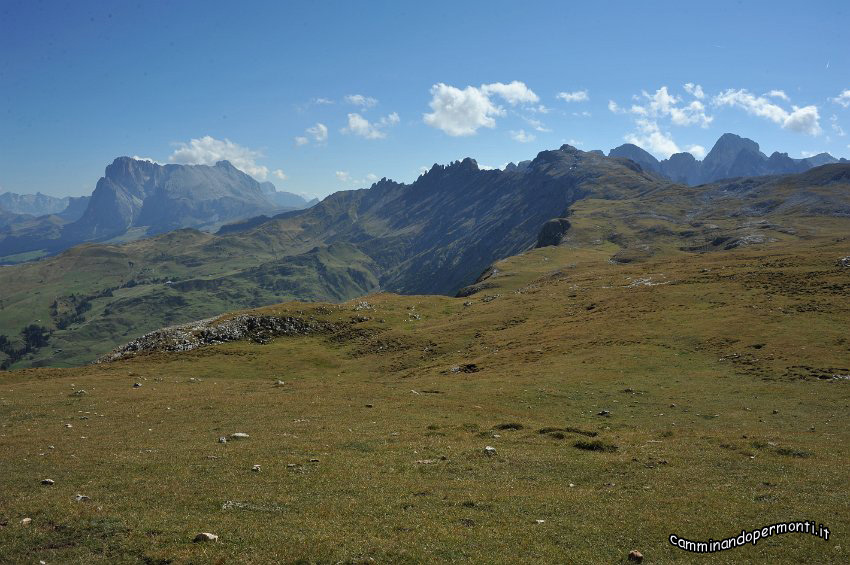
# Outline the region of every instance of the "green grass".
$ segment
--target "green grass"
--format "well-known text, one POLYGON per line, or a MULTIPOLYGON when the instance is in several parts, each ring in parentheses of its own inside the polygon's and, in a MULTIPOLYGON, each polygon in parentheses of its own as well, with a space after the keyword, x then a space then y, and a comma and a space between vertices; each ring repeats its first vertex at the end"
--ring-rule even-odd
POLYGON ((696 540, 718 539, 780 521, 811 519, 830 527, 831 540, 791 533, 711 556, 711 562, 847 563, 850 559, 848 490, 850 381, 826 376, 850 366, 848 272, 835 266, 836 257, 847 255, 847 241, 834 236, 718 253, 667 254, 625 265, 608 263, 609 252, 569 245, 540 249, 500 262, 494 287, 467 298, 379 295, 365 297, 373 309, 289 303, 259 310, 338 322, 338 331, 320 336, 279 338, 266 345, 238 342, 173 355, 151 354, 116 363, 69 369, 28 369, 0 375, 0 561, 63 563, 213 563, 217 562, 392 563, 474 562, 621 563, 632 548, 642 551, 646 563, 693 562, 695 557, 669 545, 669 534, 696 540), (218 534, 219 544, 193 544, 192 538, 201 530, 218 534), (251 439, 219 444, 218 436, 246 431, 251 439), (630 286, 646 277, 669 284, 630 286), (478 372, 451 372, 471 362, 478 372))

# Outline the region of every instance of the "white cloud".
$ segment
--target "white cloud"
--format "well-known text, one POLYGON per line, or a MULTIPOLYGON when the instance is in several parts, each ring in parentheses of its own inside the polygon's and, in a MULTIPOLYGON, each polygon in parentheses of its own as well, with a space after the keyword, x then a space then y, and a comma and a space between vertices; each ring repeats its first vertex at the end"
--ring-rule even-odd
POLYGON ((338 181, 343 182, 347 182, 351 180, 351 177, 349 172, 345 171, 337 171, 336 170, 335 175, 338 181))
POLYGON ((465 136, 474 135, 480 127, 494 128, 496 124, 494 116, 504 115, 504 111, 492 103, 489 97, 479 89, 471 86, 462 90, 440 82, 431 88, 432 99, 429 104, 433 113, 424 114, 423 119, 426 124, 441 130, 451 136, 465 136))
POLYGON ((347 103, 363 107, 364 108, 369 108, 373 107, 378 104, 378 100, 372 97, 369 97, 359 94, 358 94, 344 96, 347 103))
POLYGON ((550 132, 551 130, 545 127, 541 121, 536 119, 525 117, 525 121, 537 131, 540 132, 550 132))
MULTIPOLYGON (((683 106, 678 106, 682 99, 669 93, 667 86, 662 86, 652 95, 643 90, 641 99, 645 101, 643 105, 635 104, 627 111, 640 116, 655 119, 669 117, 674 125, 685 126, 697 124, 705 128, 713 121, 713 117, 706 114, 704 104, 699 100, 694 100, 683 106)), ((696 93, 696 87, 691 89, 696 93)))
POLYGON ((212 165, 219 161, 228 160, 232 165, 259 180, 265 180, 269 172, 268 168, 257 164, 256 159, 262 157, 262 152, 241 146, 227 139, 221 140, 208 136, 196 139, 192 139, 187 143, 178 143, 175 150, 169 158, 171 163, 212 165))
POLYGON ((282 169, 275 169, 272 173, 275 177, 282 181, 287 179, 287 175, 285 173, 282 169))
POLYGON ((687 83, 683 86, 686 91, 694 97, 699 100, 703 99, 705 95, 701 85, 696 84, 692 83, 687 83))
POLYGON ((322 143, 328 140, 328 128, 324 124, 320 123, 316 123, 314 127, 307 128, 306 132, 318 143, 322 143))
POLYGON ((707 152, 703 146, 697 145, 692 145, 686 150, 690 153, 697 159, 700 160, 704 158, 707 152))
POLYGON ((570 145, 575 147, 579 147, 584 145, 584 141, 576 140, 571 138, 565 142, 570 145))
POLYGON ((840 105, 845 108, 850 107, 850 89, 846 89, 840 93, 837 97, 829 99, 832 101, 840 105))
POLYGON ((511 131, 510 135, 513 140, 523 143, 533 142, 537 138, 532 134, 526 133, 524 129, 521 129, 517 131, 511 131))
POLYGON ((673 140, 669 132, 663 132, 656 121, 641 118, 635 121, 639 131, 627 134, 624 139, 628 142, 638 146, 658 156, 659 155, 666 158, 675 153, 681 152, 679 148, 673 140))
POLYGON ((572 116, 581 117, 590 117, 593 115, 588 111, 582 111, 580 112, 573 112, 572 116))
POLYGON ((779 125, 784 129, 816 136, 821 133, 818 110, 816 106, 812 105, 804 107, 793 106, 790 112, 764 97, 758 97, 743 89, 737 90, 729 89, 714 97, 713 104, 717 106, 729 106, 742 108, 749 114, 765 118, 779 125))
POLYGON ((399 123, 400 119, 397 113, 394 112, 373 123, 357 113, 348 113, 348 126, 342 129, 342 133, 355 135, 369 139, 381 139, 386 137, 385 129, 399 123))
POLYGON ((365 180, 369 183, 373 183, 379 180, 379 178, 376 174, 372 173, 370 173, 366 175, 365 180))
MULTIPOLYGON (((693 83, 685 83, 682 88, 693 98, 687 103, 682 97, 670 92, 667 86, 661 87, 651 94, 644 90, 638 95, 632 96, 633 104, 627 108, 619 105, 613 100, 609 101, 608 109, 615 114, 633 114, 636 130, 623 137, 628 142, 634 144, 661 158, 667 158, 671 155, 682 151, 673 139, 672 135, 666 128, 671 125, 680 126, 698 125, 703 128, 707 128, 715 118, 708 114, 703 100, 706 95, 701 85, 693 83)), ((699 159, 706 154, 705 148, 699 145, 692 145, 686 150, 699 159)))
POLYGON ((589 100, 589 94, 587 90, 579 90, 581 91, 567 92, 559 92, 555 97, 566 102, 583 102, 589 100))
POLYGON ((786 93, 782 90, 773 89, 767 93, 766 92, 766 96, 780 99, 786 101, 790 101, 790 99, 786 93))
POLYGON ((296 136, 294 139, 295 145, 300 146, 307 145, 311 140, 318 144, 322 144, 326 142, 328 138, 328 127, 321 123, 316 123, 314 126, 310 127, 305 130, 306 135, 302 136, 296 136))
POLYGON ((145 161, 160 165, 164 164, 152 158, 139 156, 133 156, 132 159, 141 161, 145 161))
MULTIPOLYGON (((513 106, 521 104, 536 104, 540 98, 521 81, 514 81, 508 84, 500 83, 485 84, 478 88, 471 86, 461 89, 442 83, 434 84, 430 91, 432 98, 429 104, 432 112, 423 115, 423 120, 427 125, 441 130, 451 136, 465 136, 474 135, 481 127, 492 128, 496 126, 495 117, 505 115, 505 110, 493 102, 492 97, 497 96, 513 106)), ((528 110, 544 113, 548 111, 543 105, 527 107, 528 110)))
POLYGON ((329 105, 334 104, 333 100, 327 99, 328 98, 323 98, 319 97, 321 98, 314 98, 312 102, 317 105, 329 105))
POLYGON ((511 105, 515 106, 520 103, 531 104, 539 102, 539 98, 535 93, 522 82, 515 80, 508 84, 500 83, 495 83, 482 85, 481 90, 486 95, 495 94, 502 98, 511 105))
POLYGON ((831 123, 831 127, 834 132, 840 137, 845 137, 846 133, 843 129, 838 123, 838 115, 833 114, 830 119, 831 123))

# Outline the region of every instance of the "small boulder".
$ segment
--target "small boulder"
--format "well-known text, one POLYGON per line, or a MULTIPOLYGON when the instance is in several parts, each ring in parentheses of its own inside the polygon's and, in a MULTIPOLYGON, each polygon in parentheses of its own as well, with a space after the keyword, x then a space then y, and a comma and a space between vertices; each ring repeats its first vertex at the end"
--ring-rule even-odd
POLYGON ((133 384, 133 388, 139 388, 143 385, 141 383, 137 382, 133 384))
POLYGON ((629 552, 628 556, 628 560, 633 562, 640 563, 642 562, 643 558, 643 557, 642 553, 636 550, 633 550, 629 552))
POLYGON ((845 268, 850 268, 850 256, 845 256, 847 257, 840 258, 838 261, 839 266, 845 268))
POLYGON ((228 441, 226 437, 222 436, 218 438, 218 442, 224 444, 228 441))
POLYGON ((85 502, 89 500, 90 499, 87 495, 77 494, 74 496, 74 500, 78 502, 85 502))
POLYGON ((42 485, 51 486, 55 484, 54 480, 50 479, 43 479, 41 482, 42 485))
POLYGON ((250 437, 249 434, 241 432, 237 432, 237 433, 230 434, 230 435, 229 439, 234 440, 238 440, 247 439, 250 437))
POLYGON ((217 542, 219 537, 215 534, 206 532, 201 532, 194 537, 193 542, 197 543, 212 542, 217 542))
POLYGON ((257 464, 256 464, 252 466, 252 471, 255 472, 260 472, 261 468, 261 465, 257 464))
POLYGON ((602 416, 606 416, 606 417, 611 415, 611 412, 608 410, 602 410, 596 415, 602 416))
POLYGON ((279 379, 274 382, 274 386, 278 387, 283 386, 285 385, 285 381, 279 379))
POLYGON ((24 517, 20 522, 22 526, 27 527, 31 525, 32 521, 32 519, 28 517, 24 517))
POLYGON ((485 455, 489 457, 496 455, 496 450, 494 447, 490 446, 485 446, 484 451, 485 455))

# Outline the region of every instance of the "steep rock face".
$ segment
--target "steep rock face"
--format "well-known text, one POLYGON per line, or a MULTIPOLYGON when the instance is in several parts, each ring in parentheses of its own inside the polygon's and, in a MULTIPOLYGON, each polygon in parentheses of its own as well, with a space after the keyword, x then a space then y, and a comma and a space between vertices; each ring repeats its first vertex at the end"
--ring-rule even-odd
POLYGON ((656 172, 661 172, 661 167, 659 161, 649 153, 641 148, 631 143, 627 143, 613 149, 609 153, 609 157, 619 157, 629 159, 640 165, 645 170, 656 172))
POLYGON ((675 182, 692 186, 716 182, 725 179, 770 175, 801 173, 815 167, 826 164, 849 162, 845 159, 837 159, 826 152, 808 158, 796 159, 789 157, 787 153, 774 152, 769 158, 761 152, 758 143, 731 133, 726 133, 720 137, 703 161, 696 160, 691 154, 686 152, 673 154, 670 158, 659 161, 652 155, 633 144, 625 144, 611 150, 608 156, 627 158, 639 164, 643 169, 656 172, 675 182))
POLYGON ((685 152, 673 154, 671 157, 660 162, 661 173, 674 182, 690 185, 694 185, 699 183, 701 176, 701 162, 697 161, 690 153, 685 152))
POLYGON ((730 133, 726 133, 720 137, 702 163, 701 182, 708 182, 712 180, 745 176, 756 176, 766 174, 766 168, 763 163, 768 159, 760 150, 756 142, 730 133))
POLYGON ((354 244, 380 267, 381 288, 395 292, 453 294, 484 270, 495 258, 509 256, 536 245, 541 228, 549 219, 562 217, 573 202, 589 194, 602 198, 621 198, 665 185, 661 180, 627 160, 611 159, 565 145, 557 150, 543 151, 522 170, 481 170, 475 161, 469 158, 446 165, 435 165, 410 186, 383 179, 369 189, 336 193, 309 210, 268 222, 244 233, 243 237, 269 239, 275 234, 326 242, 344 241, 354 244))
POLYGON ((0 256, 40 249, 58 251, 86 241, 102 241, 121 236, 133 228, 143 228, 142 232, 151 235, 185 227, 202 228, 216 227, 227 222, 261 214, 279 208, 264 195, 258 182, 226 161, 220 161, 215 166, 197 165, 161 165, 148 161, 119 156, 106 168, 105 175, 99 180, 91 197, 86 200, 69 201, 68 209, 56 220, 60 223, 69 222, 59 230, 47 228, 56 221, 44 219, 0 239, 0 256))

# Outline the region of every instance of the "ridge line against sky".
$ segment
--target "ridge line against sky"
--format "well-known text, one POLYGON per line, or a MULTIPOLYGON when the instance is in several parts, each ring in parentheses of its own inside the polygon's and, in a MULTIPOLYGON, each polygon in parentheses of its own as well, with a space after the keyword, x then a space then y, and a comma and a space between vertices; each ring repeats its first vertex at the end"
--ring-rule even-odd
POLYGON ((255 178, 274 182, 279 189, 314 196, 368 185, 382 176, 409 183, 434 162, 445 163, 471 155, 483 166, 501 167, 567 143, 584 150, 609 149, 629 141, 662 158, 687 150, 700 160, 722 133, 732 132, 757 141, 764 152, 782 151, 797 159, 826 151, 837 157, 850 157, 850 42, 841 24, 850 14, 843 2, 818 2, 803 12, 793 2, 714 3, 710 10, 661 1, 649 15, 622 1, 599 7, 540 1, 519 7, 506 2, 419 5, 379 2, 357 7, 340 3, 306 5, 254 2, 238 9, 224 2, 105 6, 91 1, 60 5, 2 1, 0 13, 0 192, 89 195, 107 163, 122 154, 163 162, 209 164, 225 158, 255 178))

